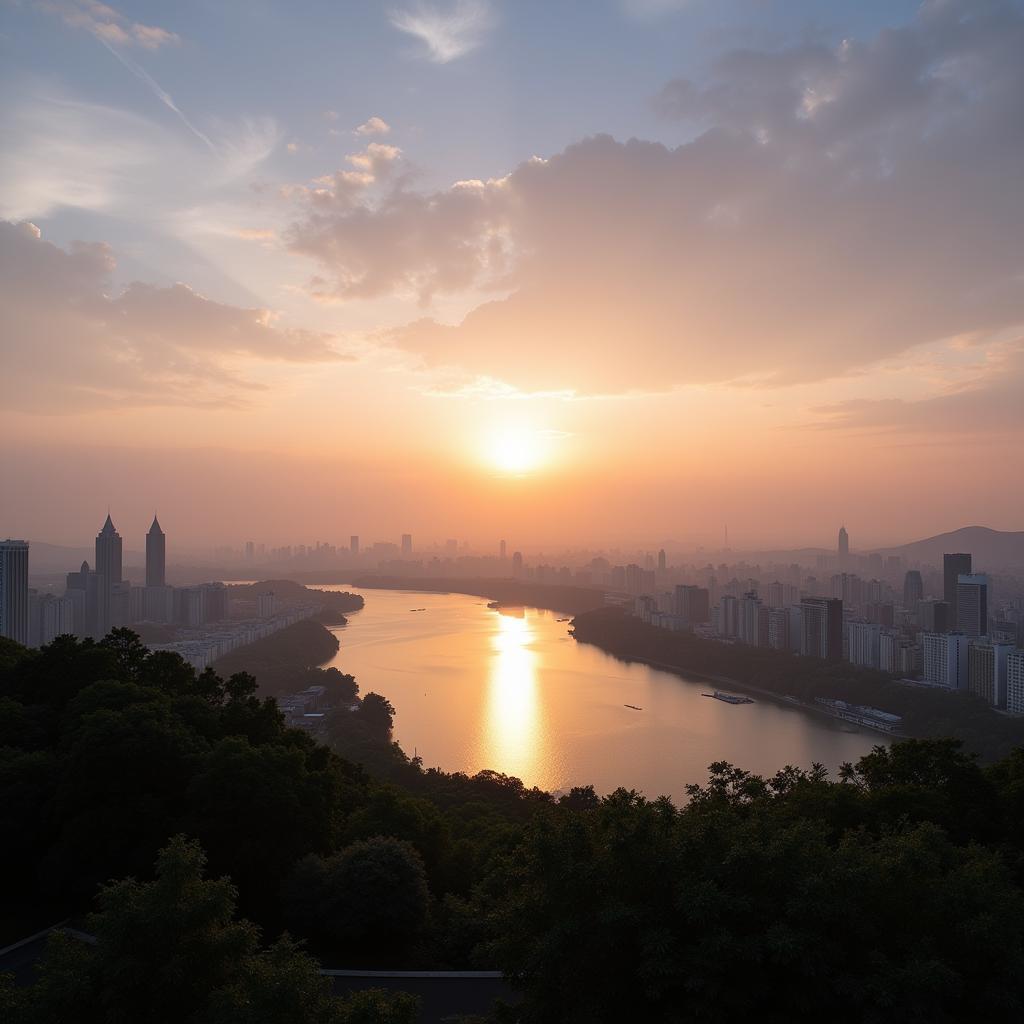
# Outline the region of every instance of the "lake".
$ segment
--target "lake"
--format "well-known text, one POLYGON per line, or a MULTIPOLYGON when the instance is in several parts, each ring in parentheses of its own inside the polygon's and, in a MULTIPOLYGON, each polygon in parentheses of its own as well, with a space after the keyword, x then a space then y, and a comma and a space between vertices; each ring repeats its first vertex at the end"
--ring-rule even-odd
POLYGON ((590 783, 602 794, 621 786, 683 800, 687 783, 706 781, 708 764, 721 759, 758 774, 771 774, 788 764, 806 767, 817 761, 832 770, 884 743, 882 736, 766 699, 738 707, 702 696, 713 687, 639 664, 626 664, 594 647, 573 640, 561 615, 536 608, 489 610, 486 599, 464 595, 357 589, 345 585, 324 588, 363 593, 366 608, 349 616, 349 625, 334 630, 342 646, 330 665, 355 676, 363 693, 376 690, 396 706, 395 737, 410 756, 417 752, 427 766, 470 773, 489 768, 521 778, 528 785, 555 791, 590 783))

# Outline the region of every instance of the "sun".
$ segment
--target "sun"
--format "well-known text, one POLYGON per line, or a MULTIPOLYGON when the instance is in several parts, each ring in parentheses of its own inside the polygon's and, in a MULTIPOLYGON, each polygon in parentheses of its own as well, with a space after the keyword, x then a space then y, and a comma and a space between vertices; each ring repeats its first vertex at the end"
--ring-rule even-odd
POLYGON ((495 468, 505 473, 517 475, 528 473, 538 468, 543 461, 544 453, 540 436, 536 431, 520 428, 505 428, 495 433, 486 443, 484 453, 486 461, 495 468))

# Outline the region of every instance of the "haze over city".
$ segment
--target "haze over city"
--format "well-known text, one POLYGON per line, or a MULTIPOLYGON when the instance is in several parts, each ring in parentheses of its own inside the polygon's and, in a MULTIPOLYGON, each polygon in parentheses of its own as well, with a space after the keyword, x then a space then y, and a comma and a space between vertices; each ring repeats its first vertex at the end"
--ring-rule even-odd
POLYGON ((514 532, 524 543, 654 541, 717 545, 728 522, 735 547, 825 545, 844 520, 864 545, 892 545, 973 523, 1015 530, 1024 491, 1012 464, 1022 439, 1022 320, 1019 96, 1024 15, 1014 2, 712 4, 699 2, 316 4, 303 19, 272 2, 234 16, 189 4, 112 8, 79 0, 10 4, 3 11, 3 149, 0 166, 5 442, 3 511, 9 532, 55 543, 81 543, 109 505, 142 525, 155 506, 180 524, 180 542, 198 548, 255 534, 277 543, 371 531, 487 541, 514 532))

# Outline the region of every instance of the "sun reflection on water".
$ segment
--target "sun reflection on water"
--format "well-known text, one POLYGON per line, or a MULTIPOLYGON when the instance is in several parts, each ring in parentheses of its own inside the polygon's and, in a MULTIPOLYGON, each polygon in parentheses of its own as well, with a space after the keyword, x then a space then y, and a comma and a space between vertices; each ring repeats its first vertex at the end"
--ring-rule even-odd
POLYGON ((487 766, 519 777, 534 778, 537 772, 541 741, 540 711, 538 705, 537 680, 538 656, 531 646, 535 638, 530 615, 499 615, 499 628, 492 638, 493 651, 488 682, 486 717, 482 739, 484 760, 487 766))

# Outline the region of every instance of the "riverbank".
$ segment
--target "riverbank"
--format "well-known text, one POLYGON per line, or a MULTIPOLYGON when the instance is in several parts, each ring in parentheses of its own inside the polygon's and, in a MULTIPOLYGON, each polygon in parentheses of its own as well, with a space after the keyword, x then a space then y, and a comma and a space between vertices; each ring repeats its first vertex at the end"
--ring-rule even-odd
POLYGON ((884 673, 856 667, 847 662, 827 662, 776 650, 706 640, 689 633, 669 631, 645 624, 612 607, 576 616, 572 627, 575 637, 623 660, 644 663, 679 675, 705 679, 749 693, 755 693, 837 719, 839 715, 814 701, 818 698, 838 699, 853 705, 866 705, 902 717, 899 736, 885 731, 885 735, 895 738, 932 738, 953 736, 984 761, 998 760, 1024 744, 1024 720, 1002 716, 979 697, 965 692, 912 687, 900 684, 884 673))

